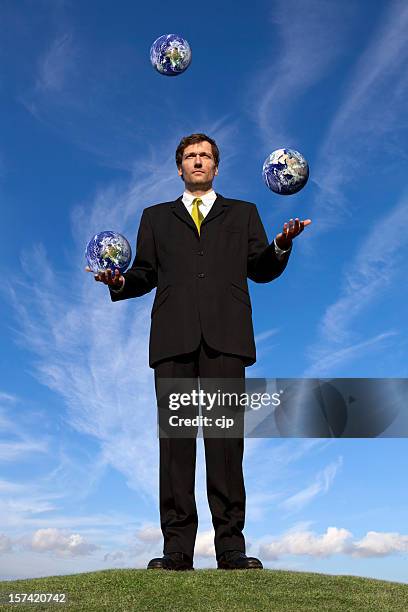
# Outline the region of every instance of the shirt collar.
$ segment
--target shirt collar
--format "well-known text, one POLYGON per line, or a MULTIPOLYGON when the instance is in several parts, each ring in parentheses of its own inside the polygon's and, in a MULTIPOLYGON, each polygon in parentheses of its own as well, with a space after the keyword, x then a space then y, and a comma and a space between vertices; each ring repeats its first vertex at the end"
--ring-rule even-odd
MULTIPOLYGON (((212 205, 215 201, 217 197, 217 195, 214 190, 211 190, 211 191, 207 193, 200 197, 202 201, 204 206, 208 206, 212 205)), ((193 201, 194 200, 196 196, 193 195, 186 192, 184 192, 182 198, 183 203, 188 206, 191 206, 193 201)))

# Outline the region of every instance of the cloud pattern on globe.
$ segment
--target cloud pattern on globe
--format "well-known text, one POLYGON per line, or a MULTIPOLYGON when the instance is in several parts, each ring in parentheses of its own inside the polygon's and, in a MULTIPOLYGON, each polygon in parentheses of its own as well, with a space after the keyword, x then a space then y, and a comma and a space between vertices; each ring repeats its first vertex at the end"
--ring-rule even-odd
POLYGON ((189 66, 191 62, 191 51, 188 41, 176 34, 167 34, 161 36, 154 41, 150 50, 150 60, 154 68, 161 74, 167 76, 176 76, 184 72, 189 66))
POLYGON ((89 242, 86 248, 85 255, 89 266, 94 273, 97 273, 101 270, 111 269, 113 273, 116 268, 122 273, 127 269, 130 263, 132 254, 130 244, 124 236, 114 231, 104 231, 95 235, 89 242))
POLYGON ((265 161, 263 165, 262 175, 267 186, 273 191, 281 195, 291 195, 301 190, 305 185, 309 176, 309 167, 307 162, 301 153, 293 149, 277 149, 271 153, 265 161))

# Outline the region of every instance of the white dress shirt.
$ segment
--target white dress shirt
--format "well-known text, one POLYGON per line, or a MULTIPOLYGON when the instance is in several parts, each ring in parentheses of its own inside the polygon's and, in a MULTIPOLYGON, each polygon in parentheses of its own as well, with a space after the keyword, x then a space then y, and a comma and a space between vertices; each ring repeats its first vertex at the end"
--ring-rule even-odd
MULTIPOLYGON (((199 196, 202 202, 198 207, 204 218, 209 212, 217 197, 217 195, 213 189, 211 191, 201 196, 199 196)), ((182 201, 190 215, 192 214, 192 203, 196 196, 185 191, 184 192, 182 197, 182 201)), ((283 250, 279 248, 274 241, 275 252, 278 258, 278 259, 282 259, 287 250, 283 250)), ((123 290, 125 283, 125 278, 122 285, 121 289, 113 289, 111 286, 111 290, 115 292, 119 292, 123 290)))

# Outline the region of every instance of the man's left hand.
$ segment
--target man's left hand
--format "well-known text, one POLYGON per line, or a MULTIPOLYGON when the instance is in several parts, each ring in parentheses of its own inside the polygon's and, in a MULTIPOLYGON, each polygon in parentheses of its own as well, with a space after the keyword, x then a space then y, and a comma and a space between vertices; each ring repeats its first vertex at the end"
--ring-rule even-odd
POLYGON ((292 240, 303 231, 305 227, 311 223, 311 219, 307 219, 301 222, 298 217, 294 220, 292 219, 287 223, 285 223, 283 227, 283 231, 275 237, 275 242, 278 247, 284 250, 289 249, 292 243, 292 240))

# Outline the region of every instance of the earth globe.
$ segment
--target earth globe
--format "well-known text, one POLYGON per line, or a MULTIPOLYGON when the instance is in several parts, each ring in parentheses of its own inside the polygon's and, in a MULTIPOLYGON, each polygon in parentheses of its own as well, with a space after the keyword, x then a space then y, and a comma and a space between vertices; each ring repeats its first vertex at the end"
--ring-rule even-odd
POLYGON ((85 255, 90 269, 95 273, 111 269, 113 274, 117 268, 122 273, 127 269, 130 263, 132 254, 130 244, 124 236, 114 231, 102 231, 94 236, 88 243, 86 248, 85 255))
POLYGON ((154 68, 161 74, 167 76, 176 76, 184 72, 189 66, 191 62, 191 50, 187 40, 176 34, 167 34, 161 36, 154 41, 150 50, 150 60, 154 68))
POLYGON ((303 155, 296 150, 295 149, 278 149, 272 152, 264 162, 262 172, 263 178, 266 184, 272 191, 281 195, 291 195, 301 190, 305 185, 309 176, 309 167, 307 162, 303 155))

